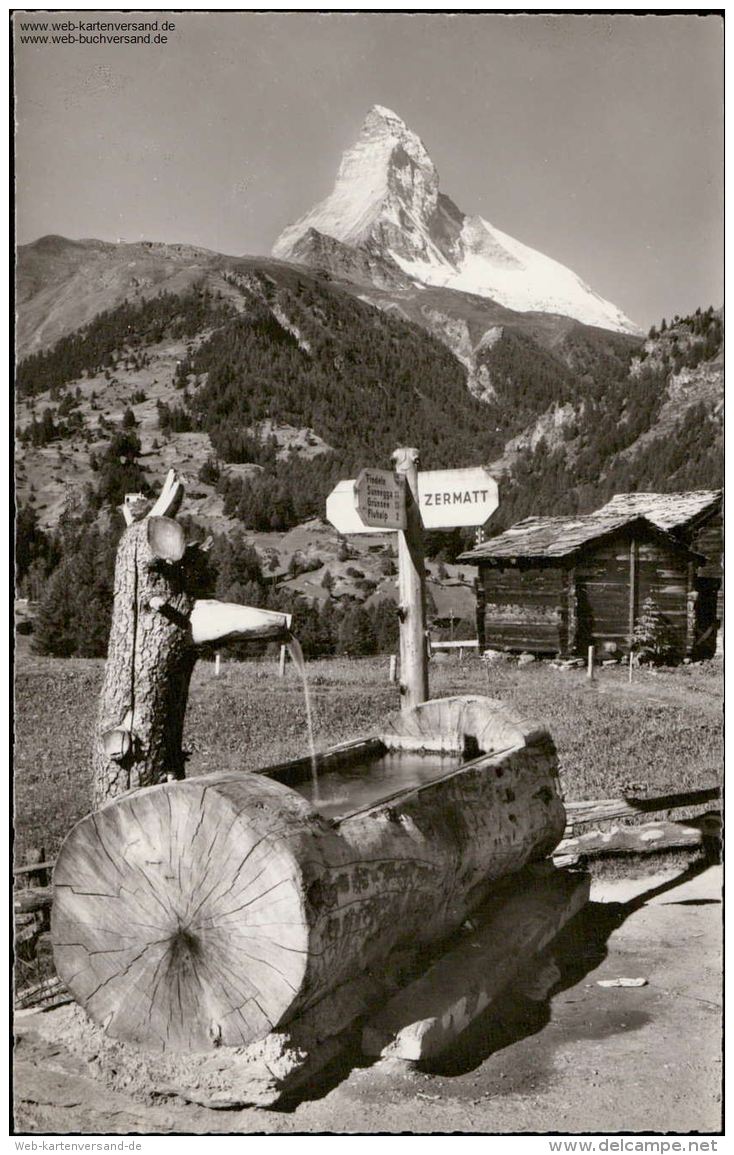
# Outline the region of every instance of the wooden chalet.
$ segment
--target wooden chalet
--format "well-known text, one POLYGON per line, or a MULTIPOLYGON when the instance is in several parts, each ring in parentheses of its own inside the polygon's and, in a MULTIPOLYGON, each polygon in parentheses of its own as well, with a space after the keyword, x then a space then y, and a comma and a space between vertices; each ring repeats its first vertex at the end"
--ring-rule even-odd
POLYGON ((723 490, 705 490, 670 494, 647 492, 617 494, 599 511, 600 513, 638 515, 644 516, 659 528, 668 532, 705 558, 705 562, 697 568, 695 586, 698 599, 697 613, 701 621, 708 623, 709 635, 699 637, 696 646, 697 652, 705 656, 714 651, 716 631, 722 626, 724 613, 723 552, 723 490))
POLYGON ((629 653, 634 626, 645 598, 653 597, 665 621, 677 658, 702 656, 702 637, 712 652, 715 645, 715 605, 697 595, 697 574, 709 561, 684 541, 636 512, 616 512, 606 509, 578 517, 530 517, 461 556, 458 561, 479 566, 477 589, 477 624, 480 647, 574 656, 585 654, 589 645, 594 645, 600 657, 629 653))

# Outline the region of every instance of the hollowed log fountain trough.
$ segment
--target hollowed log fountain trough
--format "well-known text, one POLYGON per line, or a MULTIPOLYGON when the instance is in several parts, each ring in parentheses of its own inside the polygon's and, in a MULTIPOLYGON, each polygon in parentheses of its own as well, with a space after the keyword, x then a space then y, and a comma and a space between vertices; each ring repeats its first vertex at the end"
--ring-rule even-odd
MULTIPOLYGON (((562 837, 565 824, 555 747, 547 731, 524 726, 501 702, 472 695, 433 700, 389 716, 375 734, 317 754, 315 770, 309 757, 254 772, 231 772, 184 779, 177 753, 193 650, 201 637, 283 635, 290 623, 281 617, 249 610, 233 628, 239 610, 189 598, 180 575, 184 552, 176 546, 161 566, 158 553, 160 509, 127 527, 118 554, 113 635, 120 626, 122 596, 130 594, 138 635, 134 645, 112 644, 98 727, 96 772, 98 808, 74 827, 60 851, 54 874, 52 934, 57 972, 76 1001, 109 1037, 145 1050, 176 1053, 248 1048, 253 1055, 287 1037, 302 1056, 362 1017, 382 1010, 399 983, 401 961, 436 958, 444 941, 453 944, 469 916, 529 865, 547 859, 562 837), (145 758, 149 715, 140 692, 132 703, 121 690, 120 662, 131 667, 133 685, 144 685, 135 663, 153 660, 152 634, 169 633, 178 657, 167 662, 165 683, 179 697, 158 703, 175 729, 173 741, 156 740, 169 754, 158 762, 157 781, 134 770, 145 758), (116 788, 106 802, 99 787, 107 765, 116 788), (128 558, 133 537, 138 541, 135 561, 128 558), (211 620, 227 621, 220 631, 211 620)), ((554 934, 585 898, 589 885, 578 875, 554 921, 554 934)), ((524 945, 508 941, 507 950, 537 949, 542 943, 534 931, 524 945)), ((170 502, 162 520, 172 522, 170 502)))

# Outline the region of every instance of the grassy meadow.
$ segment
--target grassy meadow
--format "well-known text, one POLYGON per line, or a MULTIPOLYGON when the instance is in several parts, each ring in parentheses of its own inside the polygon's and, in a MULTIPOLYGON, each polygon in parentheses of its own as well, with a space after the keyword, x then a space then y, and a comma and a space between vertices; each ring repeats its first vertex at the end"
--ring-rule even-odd
MULTIPOLYGON (((529 720, 547 725, 559 751, 565 797, 570 800, 609 797, 625 793, 653 794, 716 785, 722 774, 722 667, 719 661, 667 670, 636 669, 631 687, 623 667, 605 667, 590 684, 583 670, 557 671, 544 661, 521 667, 509 660, 486 666, 475 655, 462 662, 455 656, 430 662, 431 697, 478 692, 501 699, 529 720)), ((90 808, 90 752, 95 713, 104 665, 103 660, 39 658, 21 652, 15 671, 15 820, 16 854, 19 858, 29 846, 41 847, 54 857, 66 833, 90 808)), ((308 750, 303 690, 297 673, 290 664, 281 680, 275 659, 222 664, 221 676, 215 678, 213 663, 199 662, 192 678, 184 745, 191 752, 186 771, 190 776, 234 769, 251 769, 302 755, 308 750)), ((308 663, 317 749, 373 732, 389 712, 400 707, 397 688, 388 682, 388 657, 357 660, 337 659, 308 663)))

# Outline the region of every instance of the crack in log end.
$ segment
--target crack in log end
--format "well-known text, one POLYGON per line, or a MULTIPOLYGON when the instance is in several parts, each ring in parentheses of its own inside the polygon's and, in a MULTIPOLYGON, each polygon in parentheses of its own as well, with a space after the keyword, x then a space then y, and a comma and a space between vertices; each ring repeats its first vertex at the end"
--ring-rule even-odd
POLYGON ((181 927, 171 936, 169 947, 169 964, 171 969, 180 972, 192 971, 196 968, 191 964, 202 958, 203 953, 201 939, 189 929, 181 927))

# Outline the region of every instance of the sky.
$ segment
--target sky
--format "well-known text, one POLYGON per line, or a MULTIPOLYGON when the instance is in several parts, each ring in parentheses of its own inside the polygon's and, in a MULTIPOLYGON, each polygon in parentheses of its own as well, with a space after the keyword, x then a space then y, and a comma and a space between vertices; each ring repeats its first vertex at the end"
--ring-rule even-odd
POLYGON ((342 152, 355 141, 367 111, 377 103, 393 108, 423 140, 440 173, 441 188, 468 214, 480 214, 496 227, 568 266, 643 327, 723 300, 723 22, 719 16, 550 15, 358 13, 63 12, 15 16, 16 168, 16 225, 19 244, 47 235, 190 243, 230 254, 267 254, 280 231, 329 193, 342 152), (166 44, 20 43, 32 21, 156 20, 166 44))

